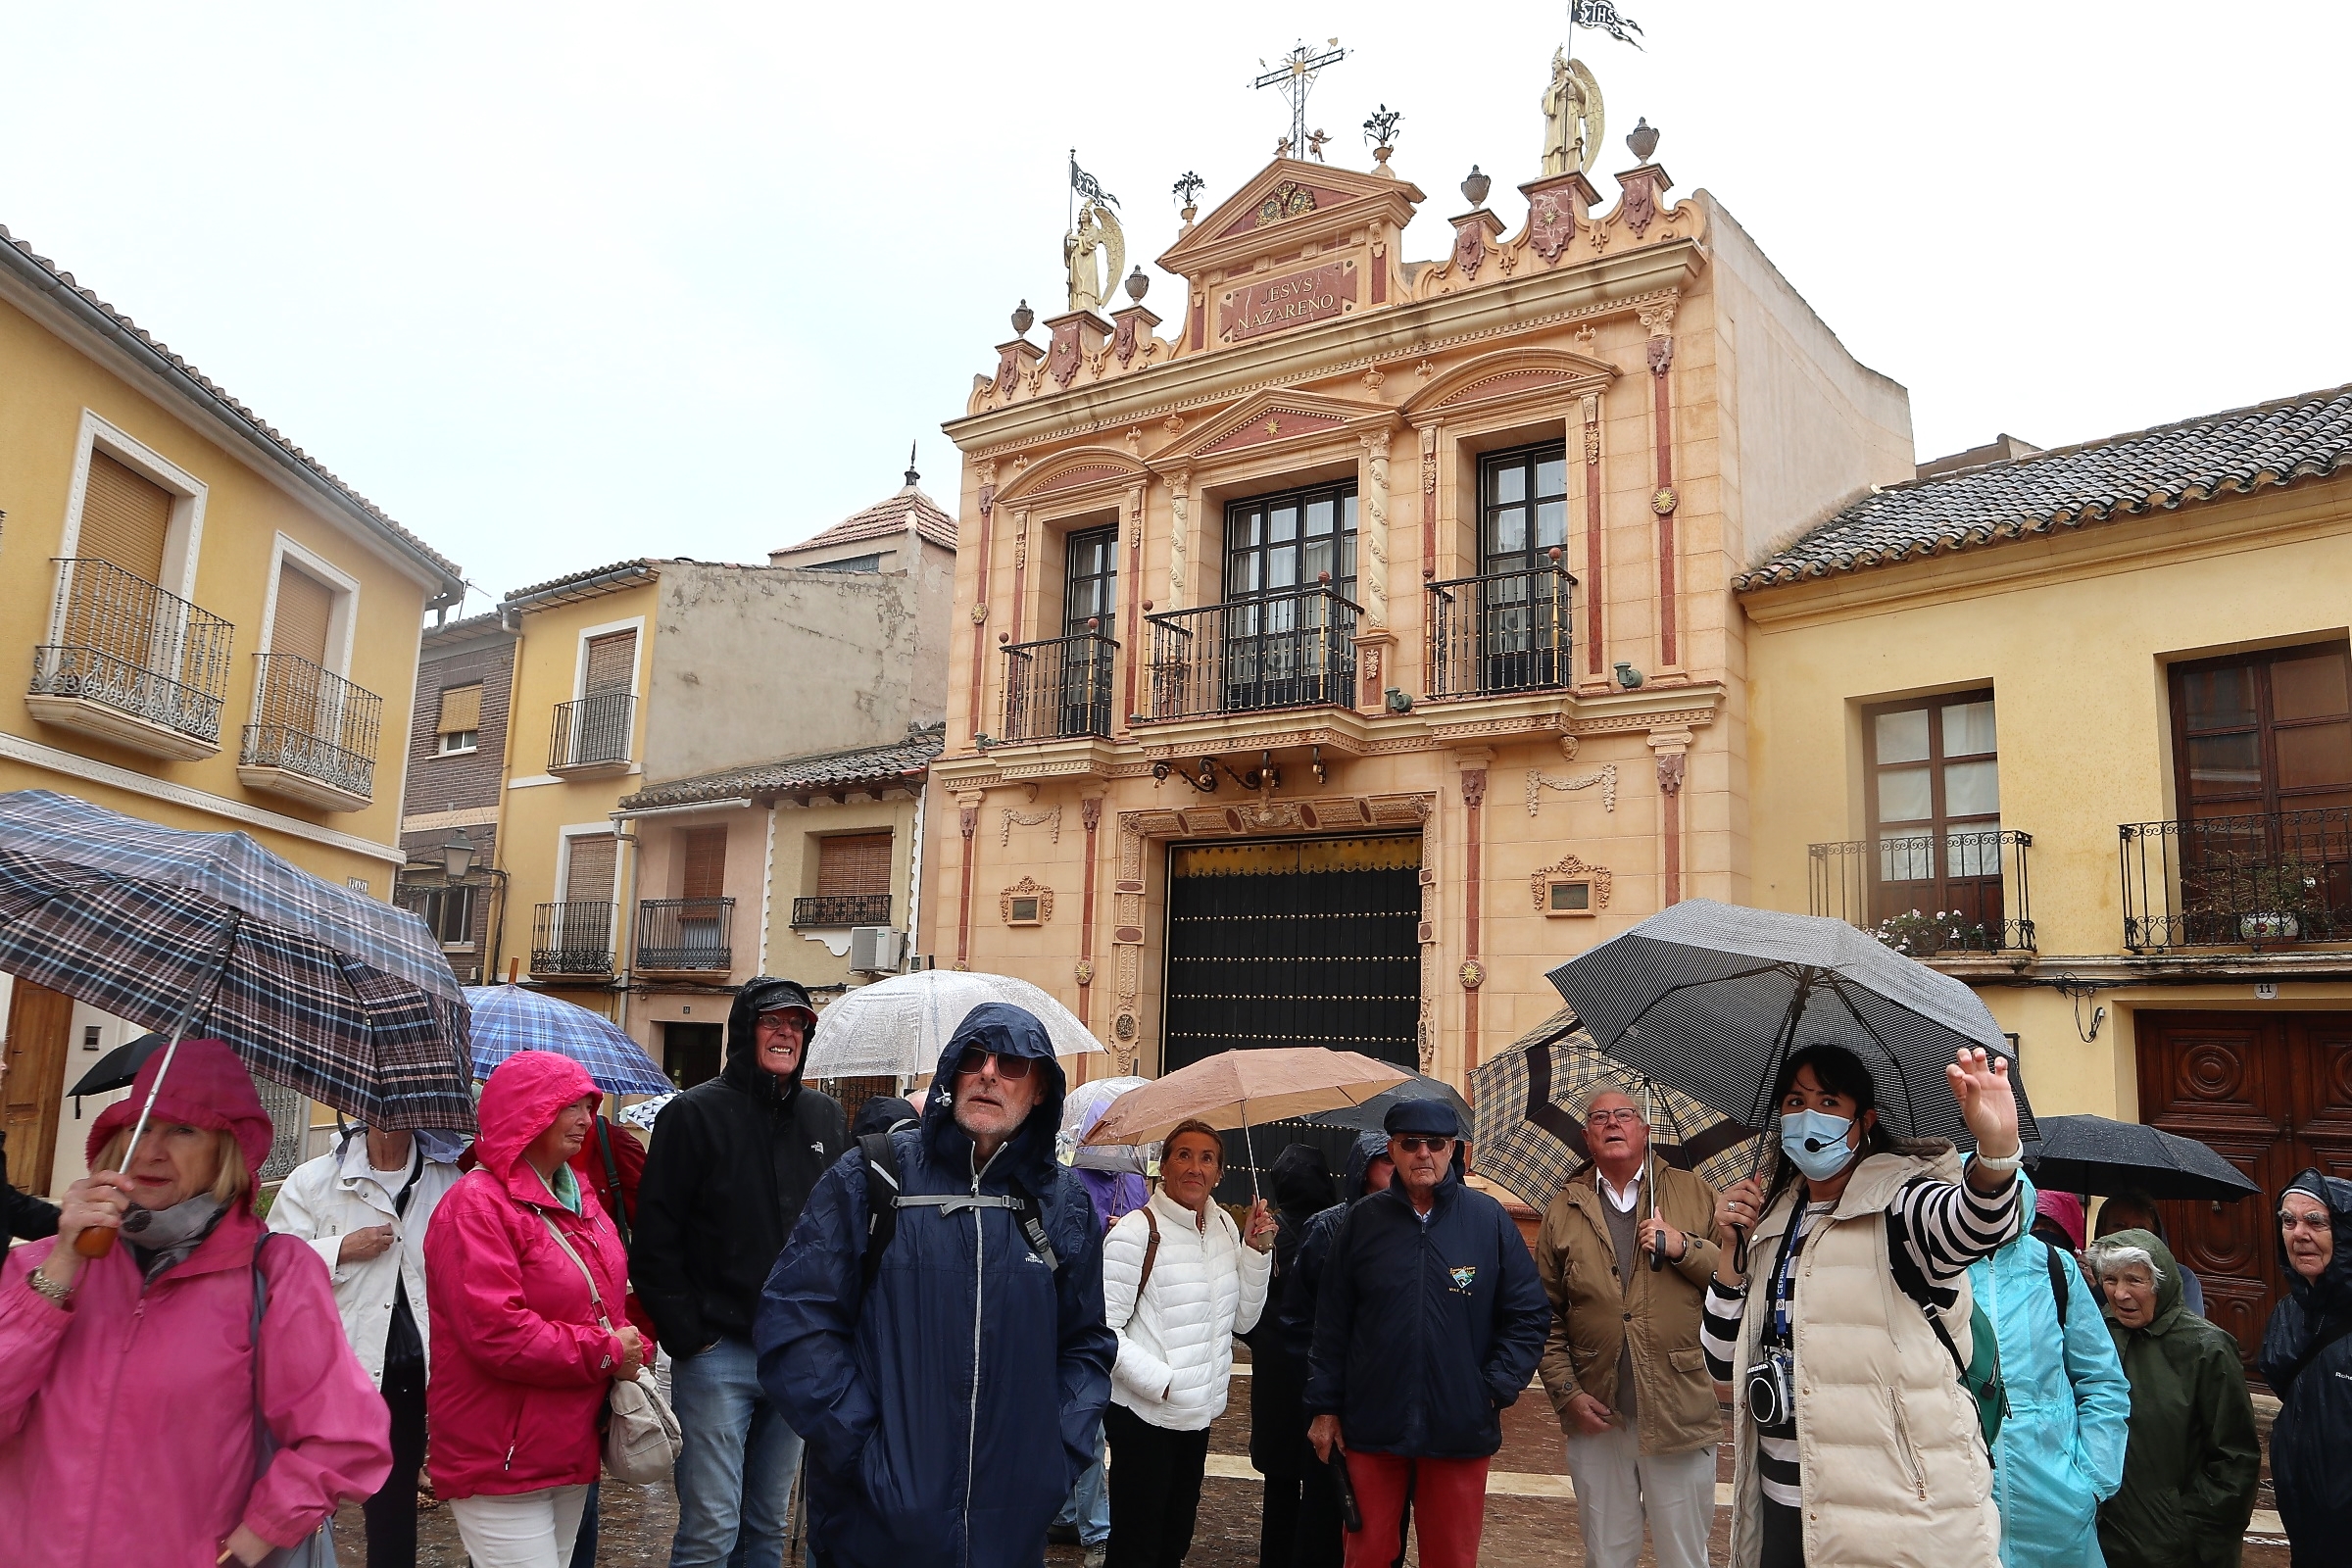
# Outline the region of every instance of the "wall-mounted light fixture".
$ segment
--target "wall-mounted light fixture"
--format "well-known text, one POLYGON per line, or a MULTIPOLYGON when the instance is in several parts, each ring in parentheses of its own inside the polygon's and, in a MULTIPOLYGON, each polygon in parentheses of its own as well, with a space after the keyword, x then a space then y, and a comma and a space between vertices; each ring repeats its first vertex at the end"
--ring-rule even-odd
POLYGON ((1385 703, 1389 711, 1399 714, 1408 713, 1412 709, 1414 700, 1412 696, 1394 686, 1385 691, 1385 703))
POLYGON ((1623 689, 1630 691, 1638 689, 1643 684, 1644 678, 1643 674, 1629 662, 1620 661, 1614 666, 1615 678, 1623 689))

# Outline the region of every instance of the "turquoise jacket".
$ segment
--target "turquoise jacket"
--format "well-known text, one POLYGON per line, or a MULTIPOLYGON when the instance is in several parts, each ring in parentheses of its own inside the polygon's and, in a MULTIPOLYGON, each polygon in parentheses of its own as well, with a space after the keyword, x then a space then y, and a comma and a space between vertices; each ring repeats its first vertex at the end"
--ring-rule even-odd
MULTIPOLYGON (((2056 1252, 2069 1296, 2062 1334, 2049 1265, 2053 1250, 2031 1235, 2022 1235, 1969 1269, 1972 1293, 1993 1318, 2010 1409, 1997 1441, 1993 1475, 2003 1529, 2002 1568, 2105 1568, 2095 1524, 2096 1507, 2122 1485, 2132 1393, 2103 1316, 2100 1298, 2070 1255, 2056 1252)), ((2032 1222, 2034 1192, 2029 1184, 2022 1197, 2032 1222)))

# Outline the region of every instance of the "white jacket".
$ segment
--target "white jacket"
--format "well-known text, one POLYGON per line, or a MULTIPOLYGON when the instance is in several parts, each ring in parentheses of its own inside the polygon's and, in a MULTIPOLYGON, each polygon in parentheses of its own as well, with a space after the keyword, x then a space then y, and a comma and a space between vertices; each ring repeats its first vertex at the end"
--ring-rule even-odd
POLYGON ((345 1336, 370 1376, 380 1384, 397 1283, 405 1280, 409 1304, 429 1362, 430 1345, 425 1280, 424 1238, 437 1204, 463 1174, 454 1163, 423 1159, 405 1215, 396 1213, 394 1200, 369 1165, 366 1135, 356 1134, 341 1149, 306 1162, 287 1176, 270 1208, 269 1228, 308 1240, 328 1267, 345 1336), (394 1226, 397 1244, 368 1259, 347 1263, 337 1261, 344 1234, 387 1224, 394 1226))
POLYGON ((1143 1209, 1127 1214, 1108 1232, 1103 1251, 1103 1289, 1107 1322, 1119 1338, 1111 1398, 1152 1425, 1176 1432, 1206 1429, 1225 1410, 1233 1358, 1232 1337, 1254 1329, 1264 1306, 1273 1258, 1245 1245, 1232 1218, 1212 1203, 1204 1235, 1200 1218, 1155 1190, 1148 1204, 1158 1224, 1159 1244, 1149 1283, 1136 1295, 1151 1233, 1143 1209))

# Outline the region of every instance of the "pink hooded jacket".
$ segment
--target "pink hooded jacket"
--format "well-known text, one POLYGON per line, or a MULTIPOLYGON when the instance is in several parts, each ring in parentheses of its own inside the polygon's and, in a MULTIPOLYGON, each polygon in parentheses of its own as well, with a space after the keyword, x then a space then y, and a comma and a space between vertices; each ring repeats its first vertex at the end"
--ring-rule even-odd
POLYGON ((557 1203, 521 1153, 564 1106, 598 1091, 583 1066, 561 1054, 527 1050, 509 1056, 489 1076, 478 1108, 477 1164, 441 1200, 424 1244, 433 1355, 427 1393, 431 1479, 441 1499, 517 1494, 597 1480, 600 1460, 599 1418, 624 1351, 619 1340, 600 1326, 586 1278, 550 1234, 542 1215, 551 1218, 593 1271, 611 1321, 621 1327, 627 1258, 613 1227, 584 1183, 580 1217, 557 1203))
MULTIPOLYGON (((343 1337, 325 1266, 310 1248, 278 1241, 261 1254, 269 1294, 257 1366, 250 1336, 255 1251, 264 1228, 248 1206, 224 1215, 190 1256, 147 1283, 127 1244, 82 1265, 69 1311, 35 1293, 25 1281, 57 1243, 48 1240, 15 1249, 0 1267, 0 1564, 87 1568, 131 1563, 192 1568, 215 1563, 221 1541, 242 1522, 268 1542, 288 1546, 309 1535, 339 1501, 369 1496, 390 1472, 389 1413, 343 1337), (257 1399, 278 1446, 266 1474, 255 1481, 257 1399)), ((270 1148, 270 1124, 242 1064, 221 1042, 182 1042, 155 1109, 159 1119, 234 1132, 251 1169, 260 1169, 270 1148)), ((130 1100, 107 1108, 91 1127, 89 1154, 134 1118, 162 1059, 160 1053, 142 1068, 130 1100)))

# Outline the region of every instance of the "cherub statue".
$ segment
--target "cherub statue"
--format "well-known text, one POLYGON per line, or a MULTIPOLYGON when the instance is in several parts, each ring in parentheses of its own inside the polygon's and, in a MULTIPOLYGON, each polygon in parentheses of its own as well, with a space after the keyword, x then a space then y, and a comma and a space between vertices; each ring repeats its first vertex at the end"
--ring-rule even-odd
POLYGON ((1542 170, 1544 176, 1589 172, 1594 160, 1604 129, 1604 110, 1596 80, 1581 60, 1569 60, 1561 50, 1555 50, 1551 79, 1542 99, 1546 128, 1542 170))
POLYGON ((1119 284, 1125 263, 1123 232, 1115 217, 1102 204, 1090 202, 1079 210, 1075 230, 1065 237, 1064 247, 1068 275, 1068 308, 1071 312, 1100 310, 1119 284))
POLYGON ((1326 161, 1324 150, 1330 138, 1324 130, 1317 129, 1308 136, 1308 149, 1313 159, 1319 162, 1326 161))
POLYGON ((1279 139, 1275 151, 1275 157, 1280 158, 1287 158, 1291 156, 1293 149, 1293 143, 1292 138, 1286 136, 1279 139))

